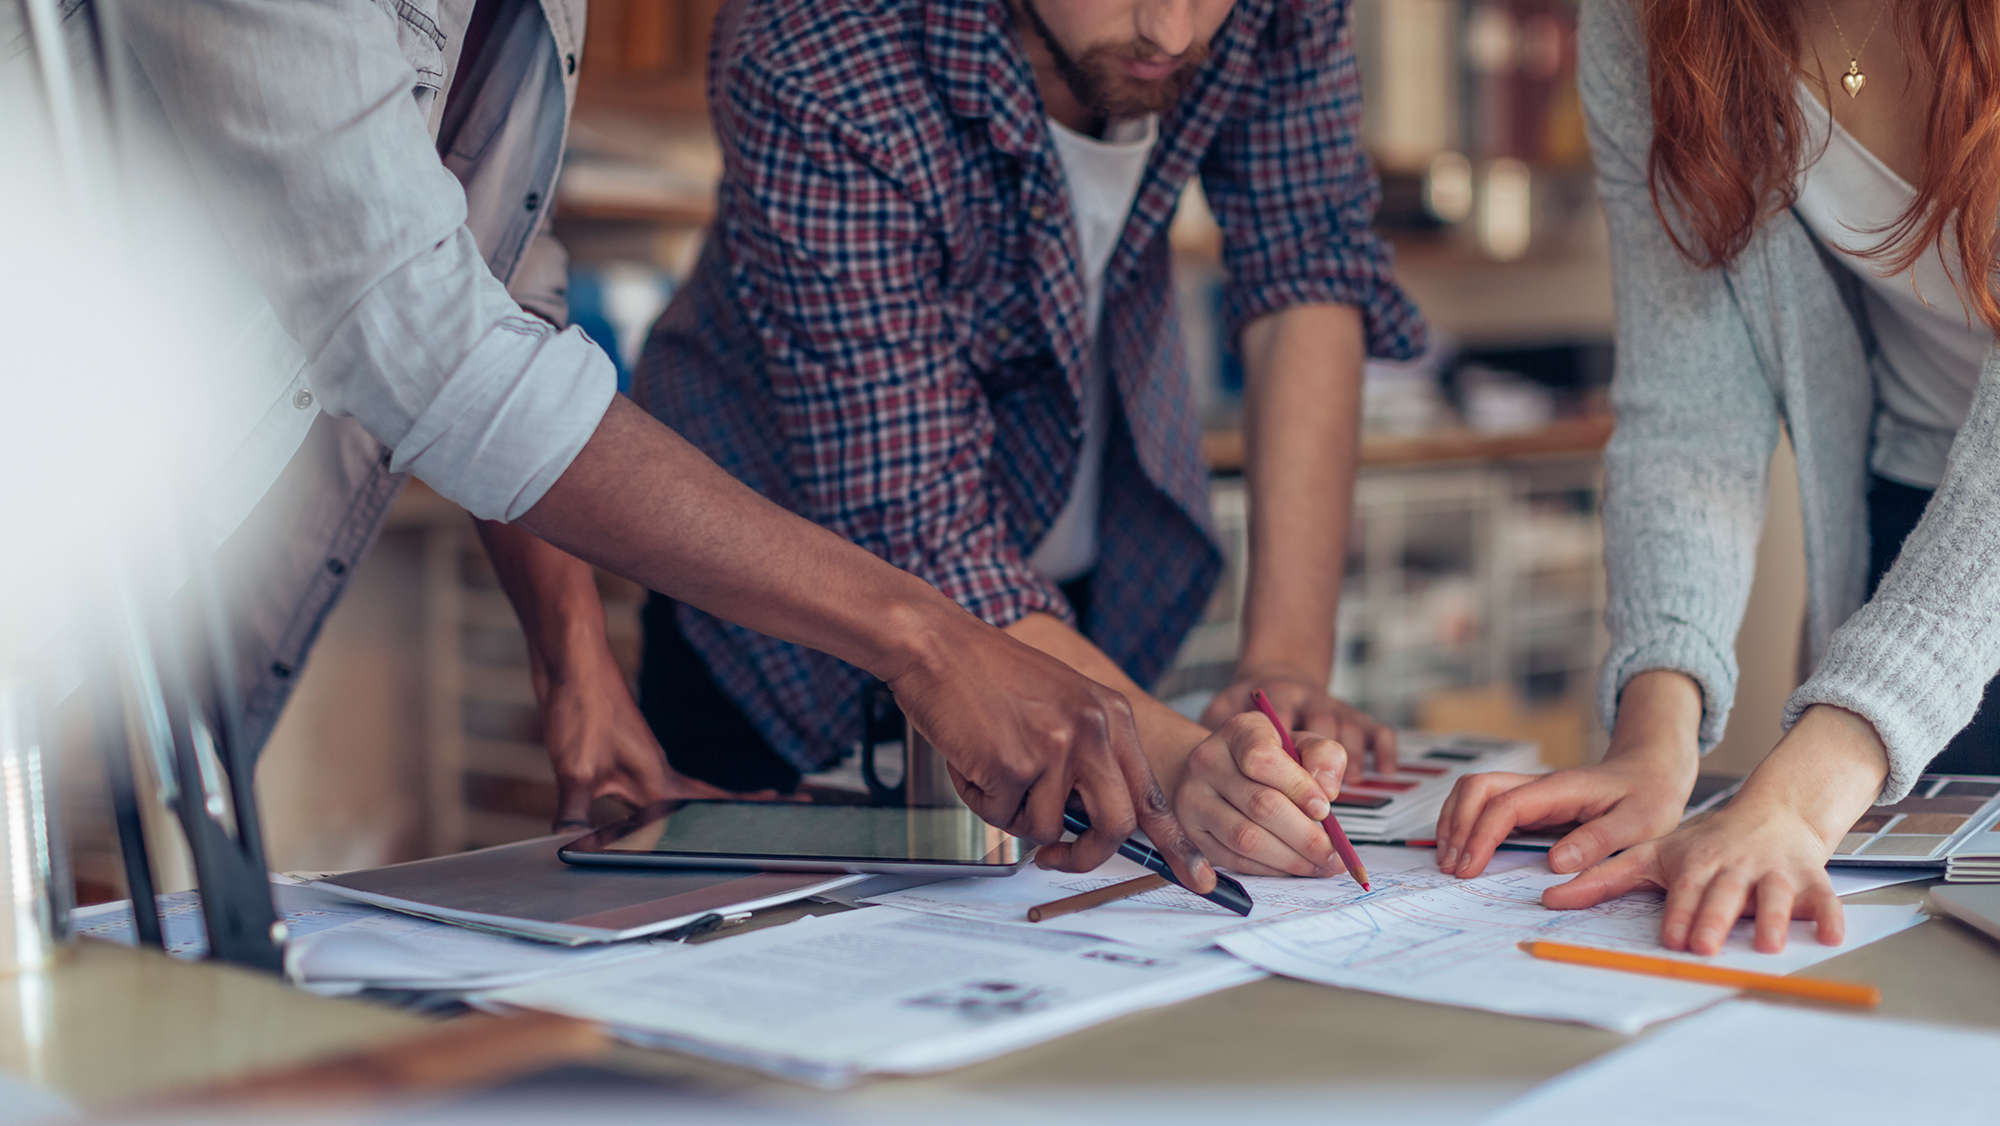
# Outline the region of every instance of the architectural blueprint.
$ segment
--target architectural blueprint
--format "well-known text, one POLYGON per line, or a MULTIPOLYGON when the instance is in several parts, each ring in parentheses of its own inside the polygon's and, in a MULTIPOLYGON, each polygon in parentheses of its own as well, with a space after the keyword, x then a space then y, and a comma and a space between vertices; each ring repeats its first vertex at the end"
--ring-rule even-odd
MULTIPOLYGON (((1663 902, 1657 894, 1632 894, 1584 911, 1551 911, 1540 904, 1541 891, 1566 879, 1537 865, 1399 895, 1370 897, 1343 909, 1287 919, 1221 936, 1218 941, 1228 951, 1270 972, 1321 983, 1524 1016, 1574 1021, 1628 1033, 1734 995, 1725 988, 1537 960, 1518 950, 1519 942, 1540 939, 1666 954, 1657 943, 1663 902)), ((1789 973, 1912 926, 1921 919, 1915 906, 1848 906, 1846 941, 1840 948, 1819 945, 1809 923, 1796 922, 1784 952, 1764 955, 1751 949, 1749 924, 1739 925, 1718 957, 1694 960, 1771 973, 1789 973)))
MULTIPOLYGON (((1366 893, 1347 875, 1323 879, 1241 877, 1256 906, 1248 918, 1239 917, 1177 887, 1169 887, 1039 924, 1043 927, 1147 945, 1197 949, 1215 944, 1221 936, 1249 927, 1458 882, 1438 871, 1431 850, 1363 845, 1358 848, 1375 890, 1366 893)), ((1027 869, 1011 877, 958 879, 868 897, 867 901, 906 910, 993 923, 1022 923, 1029 907, 1113 884, 1145 873, 1142 867, 1116 858, 1093 872, 1081 875, 1027 869)), ((1497 852, 1488 872, 1503 872, 1541 864, 1539 853, 1497 852)))

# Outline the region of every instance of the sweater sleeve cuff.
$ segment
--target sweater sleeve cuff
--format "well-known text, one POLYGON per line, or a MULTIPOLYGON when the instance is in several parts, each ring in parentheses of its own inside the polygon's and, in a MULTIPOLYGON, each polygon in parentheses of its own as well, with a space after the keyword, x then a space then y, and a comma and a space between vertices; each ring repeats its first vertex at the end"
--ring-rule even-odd
POLYGON ((1971 721, 1993 670, 1977 659, 1976 648, 1960 637, 1957 625, 1917 606, 1877 601, 1869 603, 1836 631, 1818 668, 1787 702, 1783 722, 1788 731, 1807 708, 1821 703, 1841 707, 1870 721, 1887 750, 1889 771, 1878 801, 1889 804, 1907 795, 1932 758, 1971 721))
POLYGON ((1698 736, 1700 753, 1705 755, 1721 741, 1728 719, 1737 679, 1735 654, 1716 645, 1697 630, 1682 624, 1661 622, 1646 629, 1619 630, 1605 661, 1599 687, 1599 710, 1606 731, 1614 729, 1619 698, 1629 681, 1643 672, 1658 670, 1675 671, 1691 677, 1702 693, 1702 714, 1698 736))

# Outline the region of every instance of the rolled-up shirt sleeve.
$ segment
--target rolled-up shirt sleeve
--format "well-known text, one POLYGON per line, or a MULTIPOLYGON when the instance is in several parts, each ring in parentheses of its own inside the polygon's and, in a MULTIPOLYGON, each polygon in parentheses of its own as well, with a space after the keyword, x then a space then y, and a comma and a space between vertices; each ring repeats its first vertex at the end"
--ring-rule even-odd
POLYGON ((1200 166, 1203 191, 1224 234, 1226 328, 1232 339, 1251 321, 1302 304, 1345 304, 1361 311, 1369 355, 1387 359, 1408 359, 1424 350, 1427 335, 1420 313, 1394 281, 1390 252, 1371 229, 1380 189, 1360 142, 1361 84, 1347 17, 1348 5, 1314 1, 1283 5, 1264 32, 1259 57, 1260 86, 1222 131, 1200 166))
POLYGON ((526 311, 492 272, 467 228, 464 190, 440 160, 413 87, 418 76, 398 45, 393 19, 369 0, 203 0, 122 6, 122 30, 143 77, 157 94, 233 253, 257 279, 285 327, 308 356, 307 379, 324 410, 353 417, 392 450, 392 467, 414 473, 477 516, 512 521, 535 504, 583 448, 617 391, 610 358, 578 329, 560 330, 526 311))

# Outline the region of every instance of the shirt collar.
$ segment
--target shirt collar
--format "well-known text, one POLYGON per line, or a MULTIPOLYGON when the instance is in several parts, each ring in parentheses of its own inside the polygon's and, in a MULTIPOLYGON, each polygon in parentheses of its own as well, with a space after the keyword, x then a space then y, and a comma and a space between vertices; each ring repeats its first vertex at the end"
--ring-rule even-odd
POLYGON ((1012 32, 1012 14, 1005 0, 926 0, 924 7, 924 46, 926 63, 951 112, 962 118, 987 120, 994 140, 1004 150, 1023 155, 1041 146, 1041 102, 1031 68, 1012 32))

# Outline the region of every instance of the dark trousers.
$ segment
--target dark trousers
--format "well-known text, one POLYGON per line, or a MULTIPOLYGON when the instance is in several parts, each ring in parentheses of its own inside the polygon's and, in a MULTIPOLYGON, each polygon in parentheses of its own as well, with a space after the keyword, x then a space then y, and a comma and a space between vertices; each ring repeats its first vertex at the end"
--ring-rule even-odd
MULTIPOLYGON (((1932 496, 1932 492, 1877 476, 1871 480, 1868 501, 1871 547, 1869 591, 1872 596, 1889 569, 1907 536, 1914 530, 1932 496)), ((2000 679, 1987 684, 1982 702, 1972 722, 1948 743, 1944 751, 1931 761, 1927 769, 1935 773, 2000 774, 2000 688, 2000 679)))
MULTIPOLYGON (((678 626, 674 601, 656 593, 650 595, 642 613, 643 650, 639 684, 639 706, 675 771, 730 790, 745 792, 772 789, 788 792, 799 786, 800 771, 771 747, 732 698, 718 684, 701 655, 689 643, 678 626)), ((1091 594, 1089 574, 1061 587, 1079 620, 1087 620, 1091 594)), ((860 715, 865 703, 858 695, 852 705, 860 715)))

